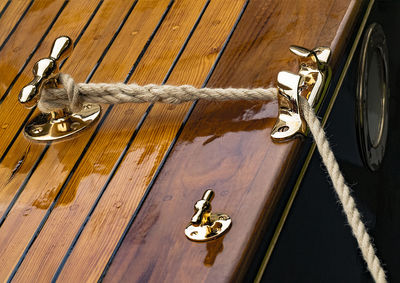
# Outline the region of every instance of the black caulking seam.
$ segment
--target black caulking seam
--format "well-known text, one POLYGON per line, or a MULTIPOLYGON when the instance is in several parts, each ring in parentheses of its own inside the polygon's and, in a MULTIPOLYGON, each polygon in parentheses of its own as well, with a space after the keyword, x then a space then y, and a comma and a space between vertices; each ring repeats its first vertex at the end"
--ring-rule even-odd
MULTIPOLYGON (((143 204, 156 180, 164 165, 168 157, 186 124, 198 101, 194 101, 186 115, 175 137, 171 143, 168 149, 155 173, 144 194, 129 222, 115 248, 108 262, 105 267, 99 280, 99 283, 103 279, 107 272, 121 245, 134 221, 140 210, 142 208, 143 204)), ((202 86, 205 87, 212 75, 232 36, 248 5, 249 0, 247 0, 244 5, 239 15, 222 48, 218 56, 206 78, 202 86)))
MULTIPOLYGON (((31 0, 30 2, 18 20, 12 29, 3 42, 0 46, 0 52, 4 47, 5 45, 8 41, 12 35, 18 27, 22 20, 25 16, 32 5, 34 1, 35 0, 31 0)), ((7 4, 7 6, 5 8, 9 6, 7 4)), ((0 16, 1 18, 1 14, 0 16)))
POLYGON ((61 7, 45 32, 35 47, 32 51, 23 65, 20 69, 7 89, 3 95, 0 99, 0 104, 2 103, 7 96, 14 85, 22 73, 23 71, 30 61, 34 54, 40 46, 45 38, 49 32, 68 3, 68 0, 66 0, 61 7))

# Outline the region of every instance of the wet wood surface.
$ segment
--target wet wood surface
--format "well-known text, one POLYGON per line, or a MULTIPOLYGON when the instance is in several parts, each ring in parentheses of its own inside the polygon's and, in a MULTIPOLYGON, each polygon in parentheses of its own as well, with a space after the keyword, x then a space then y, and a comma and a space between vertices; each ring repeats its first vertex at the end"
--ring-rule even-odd
POLYGON ((277 103, 191 103, 175 106, 155 104, 104 106, 100 122, 74 139, 52 144, 33 143, 25 138, 21 130, 27 119, 39 111, 26 109, 17 102, 18 91, 32 78, 32 66, 40 58, 47 56, 52 43, 57 36, 64 34, 78 40, 74 52, 60 70, 72 75, 76 81, 157 83, 244 87, 273 86, 279 70, 297 70, 297 59, 288 52, 288 46, 293 43, 311 48, 320 45, 330 46, 334 51, 332 61, 335 67, 361 3, 348 1, 313 2, 311 11, 309 1, 253 1, 248 4, 245 0, 225 1, 156 0, 122 1, 111 0, 69 1, 37 1, 23 3, 12 1, 0 18, 5 21, 8 11, 18 10, 18 14, 7 27, 8 32, 0 32, 0 38, 16 27, 0 52, 0 224, 0 281, 12 279, 16 282, 59 280, 71 282, 96 281, 105 274, 105 280, 211 280, 223 281, 242 275, 260 239, 255 227, 266 223, 294 162, 299 143, 273 144, 268 136, 277 114, 277 103), (192 243, 185 238, 183 231, 191 216, 194 204, 209 187, 217 193, 213 205, 215 209, 230 214, 235 224, 225 237, 210 244, 192 243))

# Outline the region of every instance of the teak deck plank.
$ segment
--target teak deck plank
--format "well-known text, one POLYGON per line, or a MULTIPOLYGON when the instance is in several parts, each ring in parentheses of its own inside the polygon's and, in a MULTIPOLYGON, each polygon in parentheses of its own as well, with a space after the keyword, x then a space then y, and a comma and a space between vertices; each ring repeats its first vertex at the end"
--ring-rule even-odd
MULTIPOLYGON (((10 34, 26 10, 30 5, 32 1, 12 1, 8 6, 4 13, 0 18, 0 49, 4 42, 10 34)), ((0 3, 0 14, 6 3, 5 0, 4 3, 0 3)))
MULTIPOLYGON (((46 155, 47 159, 42 160, 40 170, 34 174, 16 203, 16 207, 11 210, 0 229, 0 260, 2 267, 0 274, 1 280, 8 276, 35 232, 68 173, 68 167, 63 165, 63 159, 57 160, 61 155, 57 154, 57 150, 50 151, 46 155)), ((79 80, 85 80, 96 64, 134 2, 134 1, 116 4, 116 0, 106 0, 101 6, 76 47, 73 53, 63 66, 63 70, 71 74, 79 80), (83 54, 85 59, 85 64, 81 64, 83 54)), ((21 132, 13 147, 2 163, 0 173, 8 180, 20 154, 27 152, 25 160, 19 170, 8 184, 2 184, 2 192, 9 190, 9 194, 1 195, 2 204, 6 204, 5 199, 9 202, 16 190, 22 185, 25 178, 38 157, 47 145, 31 142, 24 138, 21 132)), ((99 0, 82 3, 75 1, 69 4, 70 9, 66 8, 60 18, 60 25, 55 25, 43 45, 42 53, 47 54, 55 38, 61 34, 68 34, 72 37, 77 37, 97 6, 99 0), (71 18, 76 18, 72 24, 66 25, 71 18), (85 14, 79 9, 85 9, 85 14), (79 11, 79 16, 75 15, 79 11)), ((150 23, 149 32, 140 37, 139 43, 144 45, 155 24, 150 23)), ((127 73, 131 64, 129 60, 125 65, 127 73)), ((81 152, 74 152, 75 160, 81 152)), ((107 73, 104 77, 112 77, 112 73, 107 73)), ((25 84, 22 83, 15 88, 21 87, 25 84)), ((69 170, 73 167, 73 163, 69 165, 69 170)), ((64 156, 68 151, 63 151, 64 156)), ((152 14, 149 10, 147 14, 152 14)))
MULTIPOLYGON (((240 280, 260 242, 260 228, 267 224, 277 199, 287 179, 291 166, 295 161, 300 144, 299 140, 280 144, 273 143, 269 136, 277 114, 277 102, 263 103, 246 102, 220 103, 201 101, 196 106, 174 148, 129 230, 103 281, 190 282, 214 281, 219 282, 240 280), (231 216, 234 224, 224 238, 208 243, 194 243, 185 238, 184 230, 192 215, 194 203, 199 200, 206 189, 212 189, 217 193, 212 205, 215 211, 224 212, 231 216)), ((339 58, 343 52, 348 32, 352 27, 361 3, 352 1, 256 1, 250 3, 210 81, 209 86, 266 87, 274 85, 277 73, 282 70, 297 71, 297 58, 289 52, 288 48, 292 43, 310 48, 317 46, 330 46, 333 52, 332 63, 335 69, 339 58)), ((176 107, 184 111, 188 109, 176 107)))
MULTIPOLYGON (((91 0, 84 3, 79 3, 75 1, 68 4, 61 14, 45 39, 25 69, 12 88, 9 94, 0 106, 0 121, 4 124, 9 125, 1 132, 0 149, 0 157, 7 148, 14 135, 18 133, 23 122, 31 111, 20 104, 17 99, 19 91, 33 78, 32 69, 37 60, 48 55, 55 38, 63 34, 69 34, 76 37, 81 33, 99 3, 99 0, 91 0), (77 16, 75 16, 76 12, 80 7, 84 10, 77 16), (73 17, 74 21, 70 22, 73 17)), ((2 217, 15 195, 37 160, 45 145, 28 141, 24 137, 21 131, 19 135, 0 164, 0 198, 0 217, 2 217)), ((87 60, 87 64, 82 64, 81 69, 83 72, 80 79, 84 80, 97 61, 102 51, 100 48, 98 51, 86 56, 87 60)), ((84 44, 78 43, 77 54, 81 47, 83 52, 87 50, 84 44)), ((73 68, 68 69, 69 64, 67 59, 65 66, 65 70, 69 72, 73 71, 73 68)), ((108 42, 107 40, 103 48, 103 50, 108 42)), ((82 61, 77 58, 76 62, 82 61)))
MULTIPOLYGON (((65 3, 65 0, 56 0, 54 1, 35 1, 19 25, 6 44, 0 52, 0 73, 1 77, 0 86, 0 103, 1 103, 6 91, 17 74, 26 61, 28 57, 38 44, 41 38, 56 16, 65 3)), ((3 130, 0 126, 0 133, 3 137, 3 130)), ((0 105, 0 109, 4 108, 0 104, 0 105)))
MULTIPOLYGON (((120 238, 128 223, 129 217, 133 214, 157 168, 168 145, 162 139, 169 139, 175 136, 177 129, 168 127, 172 117, 168 115, 158 115, 159 121, 156 128, 148 128, 147 117, 127 153, 118 170, 108 186, 76 244, 59 277, 59 281, 94 281, 101 275, 120 238)), ((243 5, 244 1, 211 1, 192 37, 167 82, 175 84, 189 83, 200 86, 206 78, 243 5)), ((159 72, 161 66, 165 74, 170 63, 171 64, 179 45, 175 45, 172 49, 162 49, 163 41, 159 42, 155 39, 147 55, 151 58, 144 57, 133 78, 140 83, 150 82, 161 83, 163 78, 159 72), (165 61, 167 57, 170 61, 167 65, 165 61), (154 62, 158 65, 156 73, 154 62)), ((178 15, 182 11, 187 11, 180 21, 167 19, 160 30, 159 35, 168 34, 168 30, 181 29, 192 27, 201 7, 194 4, 190 1, 181 1, 180 10, 175 11, 178 15), (198 11, 194 13, 195 5, 198 11)), ((108 120, 109 126, 104 125, 100 131, 108 130, 98 135, 109 134, 110 128, 129 128, 130 124, 123 125, 118 117, 123 113, 130 112, 130 119, 136 120, 140 118, 143 113, 135 109, 139 108, 134 105, 122 105, 114 108, 108 120)), ((102 164, 98 156, 99 151, 97 149, 90 157, 95 159, 91 162, 107 167, 107 163, 102 164)), ((79 178, 73 187, 78 186, 79 190, 88 190, 87 185, 79 178)), ((122 151, 110 141, 109 152, 122 151)), ((173 116, 175 106, 165 106, 173 116)), ((170 38, 178 39, 177 35, 171 33, 170 38)), ((82 166, 86 171, 90 162, 82 166)), ((150 113, 156 111, 156 104, 150 113)), ((124 138, 127 144, 129 136, 124 138)), ((95 145, 99 147, 100 139, 95 145)))

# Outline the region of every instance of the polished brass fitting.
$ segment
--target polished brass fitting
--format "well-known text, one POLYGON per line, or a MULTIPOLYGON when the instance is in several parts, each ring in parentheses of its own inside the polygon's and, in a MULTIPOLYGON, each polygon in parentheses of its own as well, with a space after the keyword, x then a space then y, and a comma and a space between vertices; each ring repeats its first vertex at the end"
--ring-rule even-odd
POLYGON ((227 232, 231 225, 232 221, 230 217, 226 214, 220 213, 211 213, 211 202, 214 197, 214 192, 211 190, 207 190, 203 195, 202 199, 197 201, 194 207, 195 213, 192 218, 190 223, 185 230, 185 234, 190 240, 195 241, 208 241, 216 238, 222 235, 227 232))
MULTIPOLYGON (((72 135, 82 130, 91 124, 99 117, 101 109, 99 105, 93 104, 84 104, 81 111, 74 113, 68 108, 62 109, 48 113, 42 113, 32 119, 25 127, 24 133, 27 138, 37 141, 47 142, 61 139, 72 135)), ((73 45, 72 40, 66 36, 60 36, 54 41, 49 58, 40 59, 33 68, 34 79, 21 90, 18 98, 20 103, 29 108, 36 106, 40 98, 41 91, 45 88, 57 88, 62 86, 59 81, 59 64, 64 60, 72 53, 73 45)))

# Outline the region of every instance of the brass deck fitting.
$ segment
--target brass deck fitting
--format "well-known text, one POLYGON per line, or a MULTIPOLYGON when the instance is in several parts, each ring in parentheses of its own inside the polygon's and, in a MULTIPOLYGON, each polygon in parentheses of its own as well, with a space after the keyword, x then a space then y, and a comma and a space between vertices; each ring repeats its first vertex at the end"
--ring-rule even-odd
POLYGON ((328 84, 330 80, 331 74, 328 64, 327 64, 331 54, 331 50, 326 47, 318 47, 312 50, 307 49, 299 46, 291 46, 290 51, 300 57, 300 68, 298 74, 294 74, 286 71, 279 72, 277 80, 279 92, 278 97, 279 109, 277 122, 273 128, 271 134, 273 141, 277 142, 281 142, 289 140, 300 134, 305 135, 307 131, 307 127, 299 107, 299 96, 305 97, 309 102, 311 106, 317 110, 321 103, 328 84))
MULTIPOLYGON (((94 122, 100 115, 101 109, 99 105, 93 104, 84 104, 82 110, 76 113, 72 113, 69 109, 62 109, 48 113, 42 113, 35 117, 26 125, 24 133, 27 138, 37 141, 45 142, 58 140, 72 135, 82 130, 94 122)), ((61 86, 58 78, 59 74, 59 63, 71 54, 73 47, 72 40, 66 36, 62 36, 57 38, 53 44, 49 58, 40 59, 35 65, 33 69, 34 79, 22 89, 19 95, 19 102, 29 108, 36 106, 39 100, 42 89, 47 88, 56 88, 61 86)))
POLYGON ((192 218, 190 223, 185 230, 185 234, 190 240, 195 241, 208 241, 216 238, 222 235, 227 232, 231 225, 232 221, 230 217, 226 214, 220 213, 211 213, 211 202, 214 197, 214 192, 211 190, 207 190, 204 194, 201 200, 197 201, 194 207, 195 213, 192 218))

